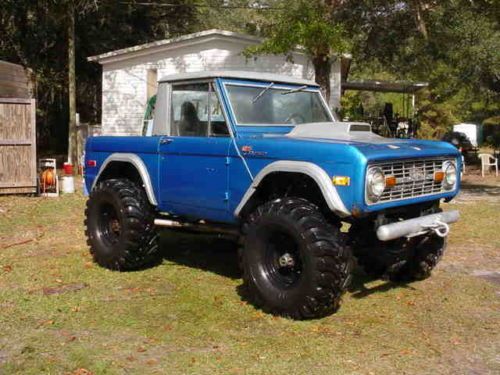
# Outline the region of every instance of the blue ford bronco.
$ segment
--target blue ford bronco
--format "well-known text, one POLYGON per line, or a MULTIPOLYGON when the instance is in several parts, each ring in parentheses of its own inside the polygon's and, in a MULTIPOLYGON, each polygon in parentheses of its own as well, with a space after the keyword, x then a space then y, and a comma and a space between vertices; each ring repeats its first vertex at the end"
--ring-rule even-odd
POLYGON ((99 265, 116 270, 138 269, 154 263, 159 258, 158 231, 160 227, 235 235, 240 239, 240 261, 247 298, 265 311, 297 319, 322 317, 337 310, 342 296, 350 282, 354 258, 367 273, 399 281, 410 281, 428 277, 444 252, 450 224, 458 220, 458 211, 441 211, 440 201, 448 202, 459 192, 461 161, 458 152, 451 144, 431 141, 389 139, 374 135, 369 124, 339 122, 329 110, 317 84, 311 81, 284 76, 251 72, 222 71, 181 74, 167 77, 159 83, 152 127, 145 136, 101 137, 90 138, 86 146, 85 179, 90 196, 87 203, 85 225, 91 253, 99 265))

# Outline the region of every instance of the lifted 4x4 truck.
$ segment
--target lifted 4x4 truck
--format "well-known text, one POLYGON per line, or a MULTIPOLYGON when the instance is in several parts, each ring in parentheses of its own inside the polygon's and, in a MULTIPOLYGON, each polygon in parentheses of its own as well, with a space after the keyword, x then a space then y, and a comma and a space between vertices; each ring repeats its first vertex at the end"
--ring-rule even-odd
POLYGON ((427 278, 443 254, 450 224, 458 220, 458 211, 441 211, 439 202, 451 200, 459 191, 461 160, 456 149, 448 143, 430 141, 387 139, 374 134, 368 124, 338 122, 329 110, 317 84, 311 81, 276 75, 251 72, 222 71, 193 73, 170 76, 160 81, 151 136, 99 137, 89 139, 86 146, 85 179, 90 195, 87 203, 85 226, 91 253, 98 264, 113 270, 139 269, 154 263, 159 258, 158 231, 160 227, 238 235, 240 239, 240 261, 248 297, 265 311, 297 319, 321 317, 337 310, 342 295, 350 283, 354 259, 369 273, 401 282, 427 278))

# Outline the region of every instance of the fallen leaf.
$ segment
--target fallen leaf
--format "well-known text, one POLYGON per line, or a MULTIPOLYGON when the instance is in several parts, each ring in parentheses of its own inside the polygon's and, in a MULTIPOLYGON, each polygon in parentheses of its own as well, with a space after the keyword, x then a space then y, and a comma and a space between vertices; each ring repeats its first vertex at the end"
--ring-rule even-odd
POLYGON ((265 317, 265 315, 260 311, 256 311, 258 312, 254 313, 254 317, 258 319, 261 319, 265 317))
POLYGON ((39 326, 44 326, 53 325, 55 323, 54 320, 43 320, 39 322, 39 326))
POLYGON ((90 371, 84 368, 78 368, 72 372, 72 375, 92 375, 94 374, 90 371))
POLYGON ((12 267, 11 265, 7 265, 3 266, 3 271, 6 273, 11 272, 13 268, 12 267))

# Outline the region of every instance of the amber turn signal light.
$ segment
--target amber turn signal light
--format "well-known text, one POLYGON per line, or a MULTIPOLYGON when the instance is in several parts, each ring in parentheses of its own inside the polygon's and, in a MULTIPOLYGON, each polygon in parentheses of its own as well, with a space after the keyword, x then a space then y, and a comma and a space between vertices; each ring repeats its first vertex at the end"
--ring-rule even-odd
POLYGON ((332 179, 332 181, 334 185, 345 186, 349 186, 350 182, 350 178, 347 176, 334 176, 332 179))
POLYGON ((443 181, 444 177, 444 172, 442 171, 436 171, 434 174, 434 180, 435 182, 439 182, 439 183, 443 181))
POLYGON ((387 188, 391 188, 395 186, 397 181, 395 176, 389 176, 385 178, 385 185, 387 188))

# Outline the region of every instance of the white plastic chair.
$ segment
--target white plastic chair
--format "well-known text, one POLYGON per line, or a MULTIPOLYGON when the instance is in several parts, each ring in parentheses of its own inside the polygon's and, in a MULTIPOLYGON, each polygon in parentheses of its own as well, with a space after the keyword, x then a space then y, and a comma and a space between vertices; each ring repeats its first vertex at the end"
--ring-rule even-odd
POLYGON ((481 159, 481 167, 482 177, 484 177, 485 167, 487 171, 488 170, 493 166, 495 167, 496 175, 498 178, 498 159, 489 154, 479 154, 479 158, 481 159))

